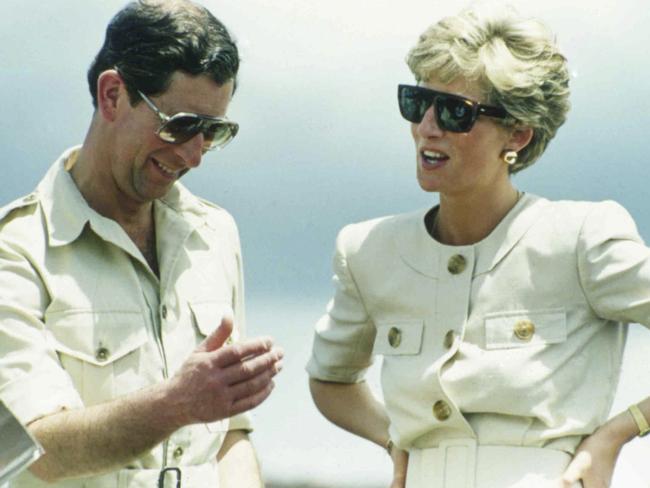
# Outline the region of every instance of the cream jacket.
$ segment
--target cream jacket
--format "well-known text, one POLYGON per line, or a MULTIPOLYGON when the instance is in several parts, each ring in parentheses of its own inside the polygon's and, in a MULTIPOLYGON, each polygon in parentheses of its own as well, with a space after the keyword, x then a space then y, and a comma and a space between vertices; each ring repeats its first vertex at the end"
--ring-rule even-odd
MULTIPOLYGON (((359 382, 376 355, 384 356, 381 378, 392 438, 402 448, 436 447, 443 439, 476 438, 480 444, 547 447, 573 452, 582 436, 590 433, 608 417, 619 375, 627 323, 634 322, 650 325, 650 251, 643 243, 629 214, 616 203, 554 202, 526 194, 486 239, 469 246, 444 246, 430 237, 424 226, 425 211, 370 221, 345 227, 338 238, 334 263, 336 292, 326 314, 316 325, 313 353, 307 368, 312 378, 340 382, 359 382)), ((640 400, 650 392, 639 392, 640 400)))
MULTIPOLYGON (((75 153, 75 149, 66 152, 49 170, 34 192, 0 210, 0 398, 24 424, 62 409, 74 409, 101 403, 159 382, 174 374, 198 343, 218 326, 225 311, 234 311, 236 334, 241 334, 244 326, 242 274, 239 240, 235 223, 227 212, 195 197, 179 183, 154 207, 160 279, 149 268, 139 250, 115 221, 103 217, 89 208, 64 166, 75 153)), ((207 425, 194 425, 180 429, 166 441, 120 471, 101 476, 46 485, 27 472, 10 486, 37 488, 42 486, 98 488, 156 486, 159 470, 165 466, 181 466, 184 486, 218 487, 216 457, 228 429, 250 429, 245 415, 207 425)))

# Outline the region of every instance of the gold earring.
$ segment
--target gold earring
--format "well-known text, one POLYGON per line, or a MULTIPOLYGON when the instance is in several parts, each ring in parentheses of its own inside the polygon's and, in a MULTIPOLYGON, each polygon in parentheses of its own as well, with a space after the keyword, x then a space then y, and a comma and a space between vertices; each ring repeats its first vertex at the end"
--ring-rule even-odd
POLYGON ((502 158, 504 162, 511 166, 515 164, 517 161, 518 155, 516 151, 509 150, 508 149, 502 157, 502 158))

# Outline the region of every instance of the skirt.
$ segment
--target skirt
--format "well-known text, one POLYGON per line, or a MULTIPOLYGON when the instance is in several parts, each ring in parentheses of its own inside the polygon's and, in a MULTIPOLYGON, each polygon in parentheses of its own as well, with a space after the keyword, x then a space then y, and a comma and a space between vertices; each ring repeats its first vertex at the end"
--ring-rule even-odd
MULTIPOLYGON (((406 488, 544 488, 551 486, 550 482, 559 479, 573 457, 569 453, 553 449, 496 445, 477 445, 476 439, 454 439, 441 442, 438 447, 432 448, 410 450, 406 484, 406 488)), ((583 484, 577 483, 573 488, 580 488, 583 484)))

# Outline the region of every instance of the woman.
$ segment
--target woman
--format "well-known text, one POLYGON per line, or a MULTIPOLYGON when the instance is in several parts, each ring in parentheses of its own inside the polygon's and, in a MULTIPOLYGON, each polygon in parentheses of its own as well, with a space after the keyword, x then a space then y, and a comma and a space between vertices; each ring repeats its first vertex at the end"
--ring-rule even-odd
POLYGON ((326 315, 317 324, 312 357, 308 366, 312 395, 321 413, 338 425, 387 449, 394 464, 393 488, 607 487, 622 444, 648 429, 650 398, 607 421, 618 377, 628 321, 650 325, 650 255, 626 210, 612 202, 554 202, 516 190, 510 175, 535 163, 564 121, 569 108, 568 69, 549 32, 537 21, 524 19, 509 10, 493 11, 468 10, 439 22, 425 32, 406 58, 418 84, 398 87, 399 110, 410 123, 415 146, 418 183, 425 192, 439 192, 440 204, 430 210, 382 218, 345 227, 339 234, 334 262, 336 293, 326 315), (385 405, 375 400, 362 378, 374 355, 383 355, 382 382, 385 405))

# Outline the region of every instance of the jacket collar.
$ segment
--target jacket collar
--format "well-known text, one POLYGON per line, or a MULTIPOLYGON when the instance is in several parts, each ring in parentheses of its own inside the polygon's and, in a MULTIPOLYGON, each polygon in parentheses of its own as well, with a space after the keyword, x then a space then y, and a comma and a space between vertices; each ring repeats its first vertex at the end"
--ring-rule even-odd
POLYGON ((531 194, 525 194, 487 237, 476 244, 464 246, 452 246, 441 244, 430 236, 425 225, 425 217, 429 212, 437 211, 437 207, 412 213, 405 216, 406 220, 409 224, 400 229, 398 235, 398 247, 402 260, 410 267, 422 274, 435 278, 439 276, 442 270, 446 270, 447 259, 454 254, 465 254, 475 256, 473 277, 489 272, 502 260, 525 234, 538 218, 542 209, 548 204, 547 200, 531 194))

